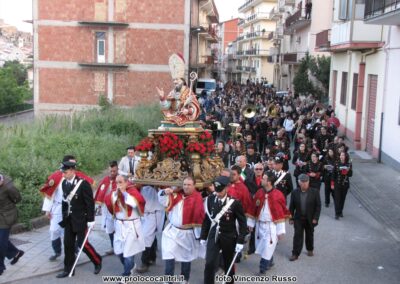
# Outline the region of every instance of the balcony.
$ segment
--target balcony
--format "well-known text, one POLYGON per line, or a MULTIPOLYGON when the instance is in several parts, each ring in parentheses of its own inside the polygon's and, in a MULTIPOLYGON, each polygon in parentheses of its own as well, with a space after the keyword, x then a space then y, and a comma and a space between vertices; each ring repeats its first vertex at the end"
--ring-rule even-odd
POLYGON ((294 6, 295 4, 295 0, 279 0, 279 5, 280 7, 285 6, 294 6))
POLYGON ((238 56, 243 56, 245 53, 245 51, 237 51, 236 54, 238 56))
POLYGON ((245 12, 250 10, 253 6, 254 7, 263 2, 276 2, 276 0, 246 0, 245 3, 238 8, 238 12, 241 13, 245 13, 245 12))
POLYGON ((244 69, 244 67, 242 66, 236 66, 236 69, 239 71, 243 71, 244 69))
POLYGON ((364 20, 366 24, 385 25, 400 25, 400 0, 366 0, 365 5, 364 20))
POLYGON ((255 13, 246 18, 245 23, 244 22, 243 27, 245 27, 249 25, 258 21, 265 20, 272 20, 271 15, 272 14, 268 13, 258 12, 260 13, 255 13))
POLYGON ((245 67, 243 71, 251 73, 255 73, 256 72, 256 68, 254 67, 245 67))
POLYGON ((244 25, 245 21, 245 19, 239 19, 238 21, 238 25, 239 27, 244 25))
POLYGON ((378 48, 383 46, 384 42, 381 41, 383 35, 381 26, 375 25, 365 25, 363 21, 358 21, 356 20, 352 22, 349 21, 341 23, 334 23, 332 27, 331 35, 330 52, 340 52, 348 50, 361 50, 365 49, 378 48))
POLYGON ((265 31, 264 32, 260 31, 258 31, 256 32, 247 33, 246 35, 246 39, 251 39, 262 38, 264 38, 262 37, 267 38, 269 33, 265 31))
POLYGON ((241 41, 245 39, 246 37, 246 35, 241 35, 237 37, 237 41, 241 41))
POLYGON ((298 63, 297 58, 297 53, 287 53, 282 55, 282 63, 287 64, 296 64, 298 63))
POLYGON ((271 10, 270 14, 270 18, 277 21, 282 17, 282 13, 281 13, 280 9, 279 9, 276 7, 275 7, 271 10))
POLYGON ((294 30, 298 30, 303 28, 309 26, 311 22, 311 19, 306 19, 305 16, 305 9, 299 9, 292 15, 287 18, 285 22, 285 30, 287 30, 287 32, 291 32, 289 34, 293 33, 294 30))
POLYGON ((331 30, 325 30, 321 32, 316 34, 316 44, 315 51, 321 51, 321 52, 325 51, 329 51, 330 47, 331 35, 331 30))

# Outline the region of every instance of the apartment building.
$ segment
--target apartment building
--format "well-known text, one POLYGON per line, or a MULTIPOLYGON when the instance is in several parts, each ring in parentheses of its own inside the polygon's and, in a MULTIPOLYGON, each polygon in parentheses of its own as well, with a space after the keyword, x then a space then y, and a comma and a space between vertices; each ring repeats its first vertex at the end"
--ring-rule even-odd
POLYGON ((196 0, 192 3, 194 9, 192 15, 199 15, 196 17, 192 18, 191 27, 191 38, 192 36, 191 45, 191 57, 190 61, 191 71, 195 71, 198 75, 199 78, 217 78, 219 71, 218 67, 219 47, 218 29, 219 17, 217 9, 213 0, 196 0))
POLYGON ((219 27, 220 39, 219 47, 220 45, 220 55, 219 59, 220 65, 220 79, 224 82, 231 80, 237 80, 236 74, 241 73, 236 69, 237 61, 236 56, 237 44, 236 40, 240 33, 240 30, 238 26, 238 18, 236 18, 220 23, 219 27))
POLYGON ((341 130, 349 139, 357 149, 366 151, 374 157, 400 168, 400 152, 396 143, 400 137, 400 106, 398 77, 400 57, 399 51, 400 47, 400 1, 383 1, 360 0, 353 1, 335 0, 335 9, 334 20, 331 33, 330 49, 332 53, 330 99, 341 122, 341 130))
POLYGON ((243 31, 237 39, 238 43, 238 47, 236 55, 239 59, 238 67, 241 72, 241 78, 242 84, 248 80, 255 81, 264 81, 273 82, 274 78, 274 65, 273 58, 271 55, 271 48, 273 48, 273 33, 276 28, 276 21, 271 13, 276 5, 276 0, 246 0, 243 5, 239 7, 238 11, 243 15, 238 24, 243 31))
POLYGON ((209 27, 208 20, 217 21, 209 11, 214 1, 198 0, 154 0, 150 1, 132 0, 33 0, 34 52, 34 92, 35 114, 60 113, 96 107, 100 96, 104 96, 115 105, 126 106, 156 102, 156 86, 169 90, 172 86, 168 62, 169 56, 173 53, 181 53, 186 62, 188 71, 193 58, 201 60, 203 55, 198 52, 202 36, 197 32, 200 27, 209 27), (200 10, 208 14, 204 17, 199 15, 200 10))
POLYGON ((292 89, 292 82, 297 72, 300 61, 305 57, 306 53, 315 56, 330 55, 322 48, 317 48, 316 35, 325 30, 329 31, 331 27, 333 10, 333 0, 277 0, 277 6, 274 11, 274 16, 277 20, 277 26, 275 39, 276 53, 277 57, 275 71, 276 85, 279 89, 286 90, 287 88, 292 89))

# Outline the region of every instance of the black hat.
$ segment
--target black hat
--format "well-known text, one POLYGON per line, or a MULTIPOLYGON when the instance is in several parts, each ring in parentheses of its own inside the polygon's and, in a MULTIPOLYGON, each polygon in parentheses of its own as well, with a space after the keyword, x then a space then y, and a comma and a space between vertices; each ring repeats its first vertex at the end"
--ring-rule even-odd
POLYGON ((284 161, 284 160, 283 156, 279 155, 276 155, 274 159, 275 162, 278 163, 283 163, 284 161))
POLYGON ((218 192, 220 192, 229 184, 230 180, 228 177, 224 176, 220 176, 216 178, 214 182, 215 191, 218 192))
POLYGON ((69 160, 71 161, 63 161, 61 164, 60 170, 63 171, 70 169, 75 169, 76 165, 76 163, 77 162, 69 160))

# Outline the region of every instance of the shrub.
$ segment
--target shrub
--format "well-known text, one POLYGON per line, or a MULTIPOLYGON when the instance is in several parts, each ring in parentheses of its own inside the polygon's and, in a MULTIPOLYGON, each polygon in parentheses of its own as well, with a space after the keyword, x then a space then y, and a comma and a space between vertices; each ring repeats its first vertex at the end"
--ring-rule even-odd
POLYGON ((100 173, 108 166, 108 161, 120 159, 125 153, 126 146, 137 142, 147 134, 147 128, 154 128, 159 125, 160 119, 159 107, 153 106, 143 106, 132 109, 111 109, 104 111, 93 110, 68 116, 48 116, 29 125, 18 125, 10 127, 0 127, 0 171, 12 178, 21 192, 23 200, 19 205, 19 221, 27 223, 33 218, 41 214, 42 198, 38 191, 48 176, 59 167, 62 157, 66 154, 72 154, 76 156, 79 169, 92 176, 100 173))

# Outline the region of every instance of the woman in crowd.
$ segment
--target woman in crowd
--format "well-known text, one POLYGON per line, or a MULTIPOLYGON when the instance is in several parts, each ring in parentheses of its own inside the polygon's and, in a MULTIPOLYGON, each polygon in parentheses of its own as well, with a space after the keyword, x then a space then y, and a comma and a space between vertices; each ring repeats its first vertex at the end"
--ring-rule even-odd
POLYGON ((335 183, 334 190, 335 212, 335 219, 339 220, 339 217, 343 217, 343 210, 346 197, 350 184, 349 177, 353 176, 352 175, 352 164, 349 157, 348 153, 344 151, 340 152, 339 160, 335 166, 334 179, 335 183))

